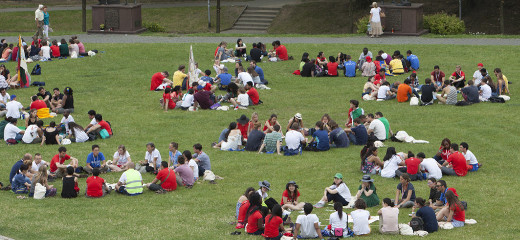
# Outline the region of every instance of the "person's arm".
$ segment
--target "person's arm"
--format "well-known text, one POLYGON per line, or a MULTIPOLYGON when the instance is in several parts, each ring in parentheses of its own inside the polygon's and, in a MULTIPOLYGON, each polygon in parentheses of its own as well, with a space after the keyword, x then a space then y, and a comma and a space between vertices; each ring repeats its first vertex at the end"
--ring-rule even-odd
POLYGON ((285 231, 285 227, 284 229, 283 224, 282 222, 279 226, 279 232, 280 232, 284 233, 285 231))
POLYGON ((42 140, 40 146, 43 146, 45 142, 46 138, 44 134, 42 137, 42 140))
POLYGON ((396 208, 397 206, 397 208, 399 207, 398 202, 399 204, 399 196, 400 190, 398 189, 396 189, 395 199, 394 203, 396 208))
POLYGON ((408 191, 406 199, 403 199, 401 204, 399 204, 400 206, 403 202, 404 203, 408 201, 410 201, 410 200, 413 190, 408 190, 407 193, 408 191))
POLYGON ((280 155, 281 155, 280 151, 281 147, 281 143, 282 145, 281 141, 277 141, 276 147, 277 149, 277 154, 280 155))
POLYGON ((160 179, 154 178, 152 182, 150 183, 152 184, 156 184, 159 180, 160 179))
POLYGON ((380 215, 382 215, 382 209, 378 210, 377 214, 380 215))
MULTIPOLYGON (((296 223, 295 226, 295 230, 293 235, 293 239, 296 240, 297 240, 297 235, 298 235, 301 224, 300 223, 296 223)), ((318 226, 317 233, 321 234, 321 230, 320 229, 318 224, 318 226)), ((315 225, 317 224, 316 222, 315 225)))
POLYGON ((90 163, 86 163, 86 168, 91 170, 94 168, 92 168, 90 163))
POLYGON ((153 165, 154 170, 156 170, 156 165, 157 157, 154 157, 152 163, 152 167, 153 165))
POLYGON ((288 202, 288 198, 286 196, 282 196, 282 203, 283 201, 286 205, 288 202))
POLYGON ((163 78, 162 82, 163 80, 163 83, 173 84, 173 81, 168 79, 169 78, 163 78))
POLYGON ((333 194, 337 194, 338 192, 338 190, 336 189, 330 189, 330 187, 328 187, 325 189, 328 193, 333 194))
POLYGON ((356 198, 359 199, 363 191, 362 189, 360 191, 359 189, 356 195, 356 198))
POLYGON ((167 98, 163 103, 163 108, 166 113, 168 111, 168 107, 170 99, 167 98))
POLYGON ((62 145, 61 144, 60 140, 59 137, 58 133, 55 137, 56 139, 56 143, 57 141, 58 145, 62 145))
POLYGON ((450 210, 449 214, 447 218, 447 222, 451 222, 453 218, 454 212, 455 211, 450 208, 450 210))
POLYGON ((265 143, 263 143, 260 148, 258 152, 259 154, 262 153, 263 150, 265 146, 265 143))
POLYGON ((362 190, 364 193, 366 197, 367 195, 367 197, 371 195, 372 195, 373 191, 372 189, 368 189, 368 192, 366 187, 363 187, 362 190))
POLYGON ((101 128, 101 125, 97 124, 93 126, 89 128, 90 129, 86 132, 87 134, 97 129, 101 128))

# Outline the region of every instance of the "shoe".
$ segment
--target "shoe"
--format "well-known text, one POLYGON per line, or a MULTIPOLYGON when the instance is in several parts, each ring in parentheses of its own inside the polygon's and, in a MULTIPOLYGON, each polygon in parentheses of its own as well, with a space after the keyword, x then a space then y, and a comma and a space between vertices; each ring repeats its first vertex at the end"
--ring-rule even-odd
POLYGON ((214 142, 210 145, 213 147, 218 144, 215 142, 214 142))
POLYGON ((478 163, 478 168, 481 168, 482 166, 482 164, 480 163, 478 163))
POLYGON ((312 207, 317 208, 322 208, 326 205, 323 203, 317 202, 319 203, 317 203, 312 207))
POLYGON ((79 178, 86 178, 90 175, 87 174, 79 174, 79 178))
POLYGON ((157 190, 156 193, 159 194, 164 194, 168 192, 163 189, 159 189, 161 190, 157 190))
POLYGON ((282 214, 282 216, 287 216, 291 214, 291 212, 286 210, 284 210, 282 214))
POLYGON ((232 232, 231 235, 239 235, 242 233, 238 231, 234 231, 236 232, 232 232))

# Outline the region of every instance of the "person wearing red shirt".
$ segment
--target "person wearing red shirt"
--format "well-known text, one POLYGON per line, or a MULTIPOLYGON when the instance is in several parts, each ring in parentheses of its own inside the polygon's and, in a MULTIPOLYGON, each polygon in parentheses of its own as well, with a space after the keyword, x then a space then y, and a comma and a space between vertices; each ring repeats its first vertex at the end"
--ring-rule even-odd
POLYGON ((167 87, 164 92, 163 95, 163 100, 162 105, 163 103, 163 108, 165 112, 169 109, 175 109, 176 105, 176 103, 177 102, 173 101, 173 95, 172 93, 173 89, 169 87, 167 87))
POLYGON ((461 66, 457 64, 455 72, 449 77, 450 78, 448 79, 452 81, 452 85, 457 88, 457 89, 462 88, 465 86, 465 74, 462 70, 461 72, 461 66))
POLYGON ((51 160, 50 165, 50 170, 51 174, 56 174, 56 177, 59 178, 66 176, 66 169, 68 166, 72 166, 75 170, 78 166, 78 160, 75 158, 68 155, 67 154, 67 149, 64 147, 60 147, 58 150, 59 153, 54 156, 51 160), (66 159, 67 160, 71 160, 69 164, 65 164, 66 159))
POLYGON ((251 235, 259 235, 263 233, 264 223, 263 216, 260 210, 262 203, 262 198, 258 192, 254 192, 256 193, 251 194, 249 202, 250 202, 250 205, 248 209, 246 214, 247 222, 246 232, 251 235))
POLYGON ((92 171, 93 176, 88 177, 86 180, 87 185, 86 188, 86 197, 90 197, 95 198, 103 197, 107 191, 106 183, 104 179, 100 177, 99 176, 100 172, 100 168, 94 168, 92 171))
POLYGON ((160 170, 157 175, 155 179, 150 183, 146 184, 146 187, 152 191, 154 191, 157 193, 165 193, 169 191, 173 191, 176 190, 177 186, 176 176, 174 171, 168 168, 168 162, 166 161, 162 161, 161 163, 160 170), (161 182, 160 184, 156 184, 160 181, 161 182))
POLYGON ((408 157, 405 161, 405 163, 406 167, 397 169, 395 173, 399 178, 405 171, 410 177, 410 181, 422 180, 422 174, 419 170, 419 165, 421 164, 422 160, 423 159, 416 158, 414 154, 413 153, 409 151, 408 153, 408 157))
POLYGON ((451 143, 450 150, 451 154, 449 155, 447 160, 442 164, 441 170, 443 175, 462 176, 466 176, 467 172, 466 160, 462 153, 458 152, 459 148, 458 144, 453 143, 452 145, 451 143))
POLYGON ((50 46, 52 54, 53 59, 54 58, 56 58, 60 57, 60 52, 59 47, 57 41, 58 40, 53 40, 52 42, 52 46, 50 46))
POLYGON ((444 208, 439 212, 438 212, 436 217, 439 222, 444 221, 452 223, 453 227, 463 227, 465 223, 465 211, 462 202, 458 199, 458 195, 455 190, 451 188, 446 191, 445 195, 446 201, 446 206, 448 206, 444 208))
POLYGON ((237 127, 241 132, 242 135, 244 139, 247 139, 247 135, 250 122, 248 117, 245 115, 243 113, 239 119, 237 119, 237 127))
POLYGON ((285 232, 285 230, 283 226, 282 213, 282 209, 280 205, 276 204, 277 205, 274 205, 272 209, 271 214, 267 215, 265 219, 265 226, 264 233, 261 235, 263 236, 267 239, 278 239, 282 236, 280 232, 285 232))
POLYGON ((15 46, 12 50, 11 55, 11 60, 13 61, 17 61, 18 52, 19 50, 19 46, 15 46))
POLYGON ((253 104, 254 105, 258 105, 259 103, 259 94, 257 90, 253 87, 253 82, 247 82, 245 88, 247 91, 247 93, 253 104))
POLYGON ((274 52, 272 51, 270 52, 269 57, 278 57, 276 58, 280 61, 283 61, 288 60, 288 55, 287 50, 285 46, 281 44, 279 40, 277 40, 273 42, 272 45, 274 48, 274 52))
POLYGON ((88 134, 92 132, 93 132, 97 135, 100 135, 100 133, 102 130, 106 130, 108 132, 109 136, 109 137, 113 135, 110 125, 105 121, 104 121, 101 114, 96 114, 95 117, 97 124, 89 128, 87 132, 86 133, 88 134))
POLYGON ((379 85, 386 81, 385 69, 384 71, 384 69, 380 69, 378 73, 374 76, 375 82, 374 80, 374 85, 379 85))
POLYGON ((162 72, 159 72, 154 74, 151 79, 150 91, 155 91, 160 85, 164 83, 172 85, 173 83, 172 81, 168 79, 169 75, 170 74, 166 71, 162 72))
POLYGON ((445 80, 445 73, 442 71, 441 71, 439 66, 437 65, 434 66, 434 71, 432 72, 430 77, 432 81, 433 80, 438 91, 444 88, 443 84, 445 80))
POLYGON ((31 97, 32 101, 32 102, 30 106, 30 109, 35 109, 39 110, 37 109, 47 108, 47 107, 46 103, 42 100, 38 100, 38 96, 33 96, 31 97))
POLYGON ((327 64, 327 75, 329 76, 336 77, 338 76, 337 67, 338 69, 338 64, 333 56, 329 56, 329 62, 327 64))

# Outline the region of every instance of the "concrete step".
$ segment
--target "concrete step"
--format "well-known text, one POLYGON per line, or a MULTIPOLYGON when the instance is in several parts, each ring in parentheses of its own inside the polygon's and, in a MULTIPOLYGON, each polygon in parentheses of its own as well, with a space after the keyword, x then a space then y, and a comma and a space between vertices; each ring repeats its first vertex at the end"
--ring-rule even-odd
POLYGON ((248 7, 247 10, 264 10, 279 11, 281 10, 281 8, 271 7, 248 7))
POLYGON ((239 20, 236 24, 235 22, 235 26, 256 26, 269 27, 270 25, 270 23, 263 23, 247 22, 241 22, 239 20))
POLYGON ((257 14, 278 14, 279 12, 279 10, 252 10, 248 8, 248 9, 244 11, 244 14, 252 14, 250 13, 257 14))
POLYGON ((232 29, 237 30, 265 30, 269 27, 252 26, 233 26, 232 29))
POLYGON ((268 23, 270 24, 273 20, 274 19, 260 18, 246 18, 240 17, 242 18, 239 18, 237 22, 256 22, 260 23, 260 22, 264 23, 268 23))
POLYGON ((278 15, 270 14, 244 14, 239 17, 241 18, 262 18, 273 19, 278 15))

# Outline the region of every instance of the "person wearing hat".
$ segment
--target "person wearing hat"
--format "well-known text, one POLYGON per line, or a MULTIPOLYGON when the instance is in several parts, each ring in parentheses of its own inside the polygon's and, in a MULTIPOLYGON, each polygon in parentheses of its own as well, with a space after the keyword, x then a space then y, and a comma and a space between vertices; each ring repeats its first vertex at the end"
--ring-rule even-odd
POLYGON ((483 64, 484 63, 478 63, 477 66, 478 69, 474 72, 473 77, 473 84, 478 87, 479 85, 480 87, 480 83, 483 77, 484 76, 487 75, 487 71, 485 75, 484 75, 481 73, 481 69, 484 67, 483 64))
POLYGON ((291 118, 288 122, 288 124, 286 128, 287 131, 290 131, 293 124, 293 123, 297 123, 298 127, 297 130, 303 133, 304 135, 304 131, 301 131, 304 129, 304 125, 302 120, 302 116, 301 113, 296 113, 293 118, 291 118))
POLYGON ((362 76, 367 77, 371 77, 376 75, 376 66, 371 57, 367 55, 366 60, 361 67, 362 75, 362 76))
POLYGON ((305 204, 304 202, 298 202, 298 197, 299 199, 300 194, 298 190, 298 185, 294 182, 296 181, 289 181, 286 185, 286 189, 282 194, 281 205, 283 210, 288 210, 286 209, 295 210, 302 210, 305 204))
POLYGON ((268 196, 268 192, 271 190, 270 187, 270 183, 268 181, 264 180, 265 181, 259 181, 258 183, 260 188, 257 191, 258 194, 262 197, 262 201, 266 200, 268 196))
POLYGON ((314 205, 315 208, 321 208, 325 206, 325 202, 326 203, 330 201, 339 202, 344 206, 347 206, 351 200, 351 194, 349 189, 345 183, 343 181, 343 177, 341 173, 336 173, 334 176, 334 180, 333 184, 329 187, 325 188, 323 197, 322 198, 319 202, 314 205))
POLYGON ((34 35, 36 37, 40 39, 43 39, 43 33, 44 19, 44 15, 43 8, 44 6, 40 4, 35 12, 35 21, 37 29, 37 30, 34 35))
POLYGON ((244 114, 242 114, 240 118, 236 119, 237 123, 237 127, 240 131, 242 135, 245 140, 247 139, 248 130, 250 122, 249 123, 249 118, 244 114))
POLYGON ((379 205, 379 199, 377 194, 375 185, 373 184, 373 180, 370 175, 364 175, 362 179, 360 180, 362 183, 359 187, 356 196, 357 199, 361 198, 365 200, 367 207, 371 207, 379 205))
POLYGON ((19 112, 23 109, 23 105, 19 102, 17 100, 17 96, 13 94, 12 96, 11 94, 11 99, 10 101, 6 103, 6 108, 7 112, 5 116, 7 118, 11 117, 17 119, 21 117, 21 113, 19 112))

